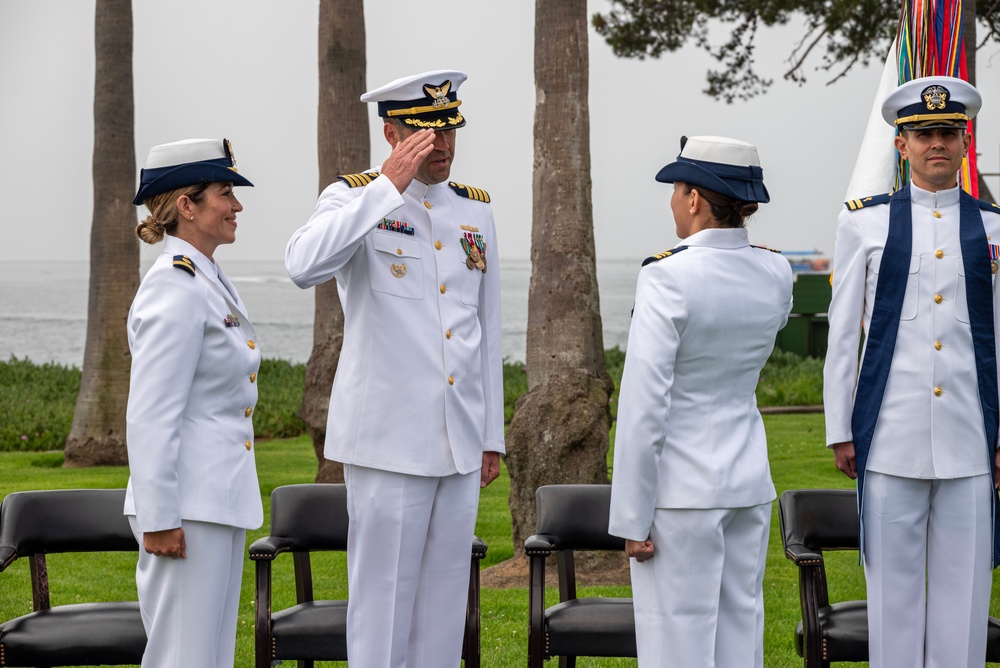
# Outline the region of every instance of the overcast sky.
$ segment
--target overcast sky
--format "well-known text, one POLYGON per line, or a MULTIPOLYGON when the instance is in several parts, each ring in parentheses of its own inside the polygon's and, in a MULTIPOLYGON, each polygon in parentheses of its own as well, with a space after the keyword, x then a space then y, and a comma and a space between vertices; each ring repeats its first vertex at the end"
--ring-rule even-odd
MULTIPOLYGON (((758 70, 777 81, 769 93, 750 102, 727 105, 702 95, 705 73, 715 62, 694 47, 647 61, 619 60, 592 30, 590 37, 590 107, 594 219, 598 259, 640 259, 677 243, 667 205, 671 187, 652 180, 658 169, 677 156, 679 135, 718 134, 757 144, 771 198, 751 223, 752 242, 788 250, 818 249, 832 255, 834 227, 881 72, 881 61, 828 86, 829 73, 811 70, 821 61, 814 55, 804 88, 780 80, 800 30, 792 25, 759 34, 758 70)), ((244 204, 236 245, 218 249, 220 259, 281 260, 288 237, 310 217, 318 193, 316 143, 318 1, 314 0, 134 0, 134 64, 137 173, 152 145, 192 137, 227 137, 232 141, 241 172, 257 185, 237 191, 244 204)), ((3 203, 0 260, 87 260, 92 208, 93 91, 94 87, 94 0, 1 0, 0 5, 0 193, 3 203)), ((366 3, 368 89, 398 77, 433 69, 460 69, 470 74, 460 93, 468 126, 459 132, 452 178, 489 191, 497 221, 501 258, 528 258, 530 249, 534 92, 533 59, 534 1, 465 0, 450 10, 416 0, 375 0, 366 3)), ((994 43, 981 50, 977 61, 984 106, 977 137, 982 172, 1000 172, 1000 48, 994 43)), ((372 104, 372 164, 380 163, 388 151, 372 104)), ((606 11, 608 2, 591 0, 588 12, 606 11)), ((987 180, 996 195, 1000 178, 987 180)))

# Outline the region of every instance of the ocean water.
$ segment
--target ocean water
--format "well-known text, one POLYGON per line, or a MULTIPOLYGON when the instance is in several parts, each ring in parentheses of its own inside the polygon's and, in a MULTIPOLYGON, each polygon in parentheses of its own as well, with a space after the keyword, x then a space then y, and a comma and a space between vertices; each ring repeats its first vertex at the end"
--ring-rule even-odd
MULTIPOLYGON (((52 363, 82 367, 86 334, 88 281, 89 275, 87 262, 2 262, 0 266, 0 359, 27 358, 37 363, 52 363)), ((246 304, 265 357, 284 359, 297 363, 307 361, 312 346, 313 290, 300 290, 288 278, 282 262, 230 261, 222 265, 246 304)), ((625 349, 639 261, 599 261, 598 276, 605 347, 619 346, 625 349)), ((528 260, 507 260, 501 268, 503 354, 507 360, 525 360, 528 291, 531 267, 528 260)))

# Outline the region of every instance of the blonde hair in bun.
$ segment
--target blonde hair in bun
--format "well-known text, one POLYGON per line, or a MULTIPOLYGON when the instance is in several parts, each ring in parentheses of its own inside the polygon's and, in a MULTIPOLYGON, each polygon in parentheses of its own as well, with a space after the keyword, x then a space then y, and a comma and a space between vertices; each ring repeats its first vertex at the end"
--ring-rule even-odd
POLYGON ((148 244, 155 244, 161 241, 165 235, 173 235, 176 231, 179 215, 177 204, 179 198, 186 195, 197 204, 201 201, 204 192, 209 184, 205 183, 199 183, 155 195, 147 199, 143 202, 151 214, 145 218, 137 225, 135 232, 138 238, 148 244))

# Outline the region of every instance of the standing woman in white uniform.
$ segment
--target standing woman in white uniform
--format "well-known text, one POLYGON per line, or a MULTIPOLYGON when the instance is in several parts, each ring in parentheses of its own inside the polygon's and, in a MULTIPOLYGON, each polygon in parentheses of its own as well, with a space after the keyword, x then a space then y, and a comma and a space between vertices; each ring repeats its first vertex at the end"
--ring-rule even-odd
POLYGON ((136 576, 141 614, 148 639, 142 667, 231 668, 233 664, 246 531, 262 525, 262 508, 253 453, 252 415, 256 402, 260 352, 242 300, 213 257, 218 246, 235 242, 237 215, 243 209, 232 188, 252 184, 238 173, 228 140, 191 139, 151 148, 134 203, 145 204, 150 213, 135 230, 141 240, 151 244, 164 240, 163 251, 143 279, 128 315, 128 335, 132 361, 127 417, 127 435, 130 475, 124 511, 141 546, 136 576))
POLYGON ((682 141, 681 155, 657 174, 657 181, 675 184, 670 205, 682 245, 646 260, 639 276, 620 395, 613 472, 610 533, 626 539, 626 552, 630 555, 639 667, 763 667, 763 578, 774 490, 769 471, 765 433, 754 395, 759 373, 771 353, 777 331, 786 324, 792 297, 791 265, 775 252, 750 245, 744 223, 761 202, 769 202, 755 146, 723 137, 693 137, 682 141))

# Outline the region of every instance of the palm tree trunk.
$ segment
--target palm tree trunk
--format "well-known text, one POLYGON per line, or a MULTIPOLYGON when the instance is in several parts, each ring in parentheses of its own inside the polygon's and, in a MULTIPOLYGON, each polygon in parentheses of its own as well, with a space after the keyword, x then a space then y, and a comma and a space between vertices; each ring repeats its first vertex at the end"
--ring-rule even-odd
MULTIPOLYGON (((358 100, 365 90, 366 70, 364 11, 363 0, 321 0, 319 18, 319 86, 318 131, 319 186, 320 193, 341 174, 356 172, 370 167, 370 146, 367 107, 358 100)), ((300 415, 307 424, 319 462, 316 482, 343 482, 342 465, 323 458, 330 394, 343 340, 344 317, 335 280, 315 287, 314 341, 306 372, 306 383, 300 415)))
POLYGON ((535 65, 536 105, 534 131, 532 261, 527 332, 527 370, 529 391, 518 401, 508 433, 506 464, 511 477, 510 503, 515 554, 523 553, 523 540, 535 530, 534 497, 537 486, 558 483, 608 483, 606 459, 610 418, 608 402, 613 386, 605 368, 596 266, 591 195, 588 89, 588 25, 586 0, 536 0, 535 29, 535 65))
POLYGON ((132 0, 97 0, 95 19, 95 70, 93 179, 94 197, 90 247, 90 276, 87 333, 82 377, 71 429, 65 448, 65 467, 127 464, 125 417, 129 385, 130 361, 126 330, 127 314, 138 285, 139 251, 135 235, 136 215, 132 201, 135 185, 134 115, 132 67, 132 0))

